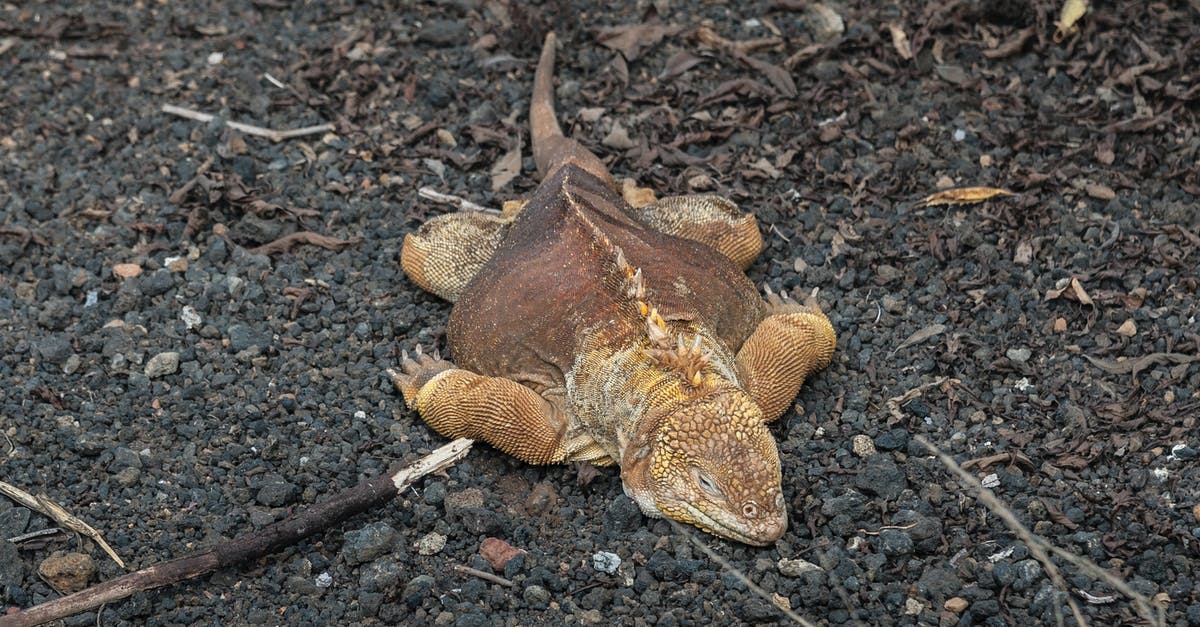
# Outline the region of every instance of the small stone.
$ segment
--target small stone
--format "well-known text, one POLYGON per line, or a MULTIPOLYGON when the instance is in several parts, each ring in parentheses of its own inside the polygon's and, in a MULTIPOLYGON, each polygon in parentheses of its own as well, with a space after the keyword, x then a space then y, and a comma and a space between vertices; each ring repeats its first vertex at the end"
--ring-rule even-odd
POLYGON ((524 504, 526 513, 535 516, 543 514, 549 511, 554 506, 557 501, 557 495, 552 485, 547 482, 540 482, 533 486, 524 504))
POLYGON ((434 531, 423 536, 417 541, 416 546, 419 554, 426 556, 433 555, 441 551, 445 546, 447 541, 447 537, 434 531))
POLYGON ((1006 357, 1010 360, 1017 363, 1023 363, 1029 360, 1031 356, 1031 350, 1027 348, 1014 348, 1006 350, 1006 357))
POLYGON ((180 358, 179 352, 165 352, 154 355, 147 363, 144 369, 144 373, 146 377, 152 379, 176 373, 178 371, 180 358))
POLYGON ((388 524, 381 522, 375 522, 354 531, 348 532, 344 535, 343 553, 347 562, 351 565, 370 561, 390 551, 397 536, 396 530, 388 524))
POLYGON ((124 263, 122 264, 115 264, 112 268, 112 272, 117 278, 124 279, 134 278, 142 274, 142 268, 139 264, 129 263, 124 263))
POLYGON ((478 488, 469 488, 461 491, 446 494, 443 501, 444 506, 447 514, 456 514, 468 508, 479 508, 483 506, 483 494, 478 488))
POLYGON ((616 533, 631 533, 641 527, 643 518, 641 510, 633 500, 624 495, 620 495, 611 500, 605 511, 604 518, 606 528, 616 533))
POLYGON ((865 458, 876 454, 875 444, 869 436, 862 434, 854 436, 852 440, 852 449, 855 455, 865 458))
POLYGON ((256 496, 256 502, 268 507, 280 507, 292 502, 299 496, 300 490, 297 486, 278 475, 268 475, 264 479, 256 496))
POLYGON ((914 543, 910 535, 906 531, 895 529, 883 529, 878 536, 878 548, 881 553, 890 556, 897 556, 906 555, 912 553, 914 547, 914 543))
POLYGON ((823 571, 821 567, 815 564, 802 559, 780 559, 776 565, 781 574, 788 577, 799 577, 808 572, 823 571))
POLYGON ((529 585, 523 592, 522 597, 527 604, 533 609, 545 609, 549 604, 551 600, 551 595, 547 589, 539 585, 529 585))
POLYGON ((915 616, 920 614, 924 608, 924 604, 919 600, 911 597, 905 600, 905 615, 915 616))
POLYGON ((1053 328, 1054 332, 1059 333, 1064 332, 1067 328, 1067 322, 1063 317, 1059 317, 1054 320, 1053 328))
POLYGON ((166 269, 171 272, 186 272, 189 268, 188 260, 186 258, 177 256, 164 258, 164 261, 166 269))
POLYGON ((876 283, 883 285, 902 279, 904 275, 903 271, 893 266, 886 264, 880 264, 876 270, 876 283))
POLYGON ((80 553, 70 553, 60 556, 54 556, 46 559, 39 565, 38 574, 49 582, 52 587, 63 593, 72 593, 86 588, 96 570, 95 564, 89 555, 80 553))
POLYGON ((328 588, 332 586, 333 578, 328 572, 321 572, 316 578, 314 584, 319 588, 328 588))
POLYGON ((423 599, 432 589, 436 582, 432 576, 426 575, 419 575, 408 582, 403 591, 402 597, 405 603, 409 608, 414 610, 421 606, 423 599))
POLYGON ((605 551, 601 551, 596 553, 592 556, 593 566, 596 570, 609 574, 616 572, 622 561, 620 557, 614 553, 605 551))
POLYGON ((126 488, 134 486, 139 482, 141 473, 138 468, 128 467, 117 472, 114 478, 119 485, 126 488))
POLYGON ((202 318, 195 308, 190 305, 185 305, 182 309, 180 319, 185 323, 185 327, 189 330, 199 327, 202 323, 202 318))
POLYGON ((954 597, 945 601, 944 608, 949 611, 954 613, 959 614, 966 610, 969 605, 967 600, 960 597, 954 597))
POLYGON ((480 556, 497 572, 503 572, 506 564, 517 555, 527 553, 524 549, 514 547, 505 541, 501 539, 493 537, 487 537, 481 543, 479 551, 480 556))
POLYGON ((1128 319, 1118 327, 1116 332, 1121 335, 1127 337, 1134 337, 1137 333, 1137 329, 1136 325, 1132 319, 1128 319))

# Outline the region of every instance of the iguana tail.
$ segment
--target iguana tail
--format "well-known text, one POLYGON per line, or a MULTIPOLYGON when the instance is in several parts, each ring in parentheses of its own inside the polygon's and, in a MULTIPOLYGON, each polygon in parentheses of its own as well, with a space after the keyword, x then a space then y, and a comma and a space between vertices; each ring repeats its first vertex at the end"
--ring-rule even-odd
POLYGON ((530 112, 532 132, 533 155, 542 180, 548 178, 561 167, 569 163, 576 165, 601 179, 611 188, 616 188, 611 175, 601 160, 575 140, 565 137, 556 119, 554 104, 553 75, 556 36, 551 32, 546 35, 542 52, 536 70, 530 112))

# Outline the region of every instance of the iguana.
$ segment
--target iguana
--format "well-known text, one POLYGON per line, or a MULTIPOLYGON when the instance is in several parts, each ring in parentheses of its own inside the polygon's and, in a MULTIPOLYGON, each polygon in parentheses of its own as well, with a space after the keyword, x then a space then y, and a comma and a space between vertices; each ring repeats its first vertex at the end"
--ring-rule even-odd
POLYGON ((603 162, 575 140, 565 137, 557 122, 553 100, 554 33, 548 34, 535 73, 531 106, 532 148, 542 181, 523 208, 498 216, 466 211, 435 217, 404 238, 400 265, 413 283, 454 303, 446 333, 451 362, 429 353, 404 354, 400 370, 388 371, 407 404, 441 435, 480 439, 529 463, 542 464, 586 460, 598 465, 619 464, 624 490, 648 516, 665 516, 747 544, 766 545, 780 538, 788 526, 777 446, 766 425, 786 412, 806 377, 829 364, 835 345, 835 330, 812 298, 805 306, 769 291, 764 301, 744 273, 763 245, 754 217, 723 198, 705 195, 674 196, 639 207, 627 205, 603 162))

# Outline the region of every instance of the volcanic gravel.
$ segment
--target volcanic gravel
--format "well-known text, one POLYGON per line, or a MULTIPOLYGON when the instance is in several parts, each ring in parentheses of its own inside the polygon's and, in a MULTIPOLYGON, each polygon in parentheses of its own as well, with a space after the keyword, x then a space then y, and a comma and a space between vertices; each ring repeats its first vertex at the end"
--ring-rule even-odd
MULTIPOLYGON (((1073 624, 1068 597, 1095 626, 1137 623, 1134 604, 1088 572, 1055 556, 1067 588, 1057 588, 1028 546, 915 439, 924 436, 986 483, 1025 526, 1057 547, 1092 560, 1162 608, 1167 625, 1200 625, 1200 351, 1197 262, 1200 258, 1200 7, 1194 2, 1100 2, 1056 43, 1057 1, 929 2, 541 2, 454 0, 425 3, 103 2, 0 5, 0 479, 54 501, 96 528, 134 569, 249 532, 445 443, 405 407, 384 373, 404 349, 442 347, 449 305, 415 287, 398 269, 403 235, 451 207, 417 197, 421 186, 496 208, 536 186, 525 122, 533 65, 544 31, 559 32, 558 101, 564 127, 608 161, 614 173, 664 194, 720 192, 757 214, 767 248, 749 271, 754 282, 800 295, 815 288, 840 337, 833 365, 807 382, 793 410, 771 428, 779 441, 792 526, 773 547, 751 548, 642 517, 611 468, 528 466, 481 445, 444 474, 431 476, 393 502, 271 556, 68 619, 67 624, 733 624, 784 621, 777 605, 826 624, 1073 624), (979 204, 920 204, 936 191, 984 185, 1014 192, 979 204), (230 129, 226 121, 282 130, 331 123, 335 129, 276 142, 230 129), (689 540, 695 536, 767 592, 763 599, 689 540), (168 104, 216 115, 207 123, 165 114, 168 104), (512 588, 451 569, 457 563, 510 579, 512 588), (741 48, 715 43, 700 26, 731 42, 774 39, 741 48)), ((94 583, 123 573, 95 544, 67 534, 15 544, 5 539, 52 526, 48 518, 0 498, 0 608, 27 607, 59 596, 37 569, 72 552, 92 556, 94 583)))

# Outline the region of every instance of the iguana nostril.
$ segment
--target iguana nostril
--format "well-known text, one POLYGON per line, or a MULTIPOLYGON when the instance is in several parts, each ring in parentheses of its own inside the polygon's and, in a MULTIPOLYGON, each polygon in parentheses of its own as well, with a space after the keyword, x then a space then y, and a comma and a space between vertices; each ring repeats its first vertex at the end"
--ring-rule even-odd
POLYGON ((747 518, 756 518, 758 515, 758 507, 755 503, 751 501, 744 504, 742 510, 743 515, 747 518))

